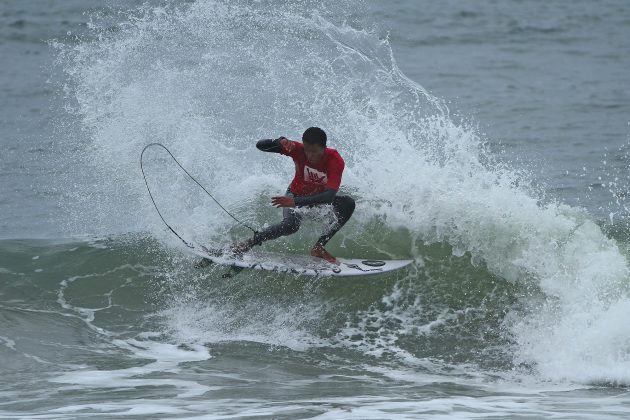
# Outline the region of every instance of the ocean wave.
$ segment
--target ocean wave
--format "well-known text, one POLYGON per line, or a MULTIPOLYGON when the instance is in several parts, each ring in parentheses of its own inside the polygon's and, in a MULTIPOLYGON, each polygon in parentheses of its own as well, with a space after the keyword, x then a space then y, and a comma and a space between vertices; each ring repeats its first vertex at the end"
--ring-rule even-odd
MULTIPOLYGON (((451 251, 437 265, 449 274, 452 261, 467 261, 454 275, 432 274, 434 285, 445 283, 455 290, 469 275, 477 281, 465 291, 483 299, 452 307, 442 296, 419 287, 428 278, 424 268, 385 287, 380 283, 367 288, 373 302, 347 311, 346 326, 325 338, 378 356, 401 349, 419 357, 460 356, 485 340, 482 327, 471 329, 478 334, 467 351, 451 353, 447 346, 458 344, 469 316, 478 327, 486 322, 498 354, 515 353, 512 358, 499 357, 502 366, 525 366, 544 379, 629 383, 627 340, 630 336, 621 320, 628 312, 628 262, 616 241, 607 237, 584 210, 543 200, 529 181, 531 176, 497 161, 473 126, 452 117, 446 104, 399 71, 389 42, 357 20, 342 21, 336 6, 232 3, 217 1, 165 7, 145 6, 128 14, 114 33, 93 23, 93 37, 77 45, 60 46, 59 62, 68 76, 68 104, 84 137, 68 140, 78 172, 90 181, 75 186, 76 203, 67 210, 77 217, 69 230, 83 232, 149 232, 163 244, 172 243, 149 203, 138 170, 138 154, 147 142, 162 141, 223 203, 259 226, 278 216, 267 206, 267 197, 286 188, 293 165, 257 152, 252 145, 257 138, 281 136, 298 137, 305 126, 322 125, 346 160, 345 188, 360 201, 354 217, 331 246, 334 251, 389 254, 429 261, 435 247, 451 251), (424 351, 421 338, 433 331, 442 332, 432 350, 424 351), (457 333, 449 337, 442 327, 454 324, 457 333), (490 301, 496 301, 487 320, 485 309, 490 301)), ((171 165, 155 153, 150 178, 167 217, 192 238, 222 244, 244 235, 171 165)), ((270 308, 271 300, 232 306, 232 299, 217 300, 214 312, 239 319, 231 330, 251 338, 249 319, 259 317, 277 330, 298 332, 319 319, 326 306, 338 302, 330 292, 300 313, 270 308), (246 319, 238 317, 237 308, 245 309, 246 319)), ((165 314, 173 334, 206 315, 202 293, 194 305, 185 300, 165 314)), ((269 245, 300 251, 312 233, 308 228, 299 236, 269 245)), ((270 282, 254 283, 255 275, 247 274, 237 283, 250 293, 275 287, 270 282)), ((175 284, 188 277, 176 270, 170 277, 175 284)), ((211 326, 197 330, 200 338, 213 335, 211 326)), ((338 285, 318 288, 357 293, 338 285)), ((296 287, 296 303, 308 298, 296 287)), ((365 284, 348 283, 362 291, 365 284)))

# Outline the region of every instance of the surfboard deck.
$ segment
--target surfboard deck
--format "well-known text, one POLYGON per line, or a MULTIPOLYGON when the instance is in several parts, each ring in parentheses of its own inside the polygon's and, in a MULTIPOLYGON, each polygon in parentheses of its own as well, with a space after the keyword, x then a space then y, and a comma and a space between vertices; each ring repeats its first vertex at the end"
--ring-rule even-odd
POLYGON ((337 258, 340 264, 336 265, 321 259, 309 256, 251 250, 243 254, 235 254, 225 250, 209 248, 201 245, 192 250, 196 254, 217 264, 233 267, 255 269, 312 276, 333 276, 340 277, 372 275, 395 271, 411 264, 414 260, 389 260, 367 259, 355 259, 337 258))

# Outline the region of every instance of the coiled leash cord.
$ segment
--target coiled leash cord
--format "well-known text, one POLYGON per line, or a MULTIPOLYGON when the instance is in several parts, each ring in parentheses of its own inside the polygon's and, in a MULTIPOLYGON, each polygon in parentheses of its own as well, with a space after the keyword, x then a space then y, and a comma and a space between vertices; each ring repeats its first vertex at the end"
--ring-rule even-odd
POLYGON ((143 149, 140 158, 140 166, 147 190, 154 206, 159 216, 163 222, 173 234, 177 236, 184 244, 190 248, 196 248, 194 245, 188 242, 179 235, 167 222, 160 211, 156 203, 147 181, 146 175, 144 171, 143 158, 145 151, 149 148, 155 146, 163 148, 170 156, 183 172, 201 188, 220 208, 239 224, 249 229, 256 235, 257 231, 237 218, 230 212, 217 200, 208 191, 204 186, 200 183, 183 167, 166 146, 160 143, 149 143, 143 149))

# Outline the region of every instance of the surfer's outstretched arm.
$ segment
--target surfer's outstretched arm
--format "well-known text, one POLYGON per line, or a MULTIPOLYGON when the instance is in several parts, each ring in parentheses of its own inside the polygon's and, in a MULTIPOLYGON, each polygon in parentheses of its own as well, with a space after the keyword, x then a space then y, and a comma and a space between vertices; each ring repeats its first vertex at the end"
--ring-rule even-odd
POLYGON ((290 156, 296 146, 296 142, 290 140, 283 136, 276 139, 262 139, 257 142, 256 147, 260 150, 266 152, 278 153, 290 156))
POLYGON ((281 153, 282 149, 282 145, 280 143, 281 138, 276 139, 264 139, 260 140, 256 143, 256 147, 260 150, 266 152, 281 153))
POLYGON ((284 137, 280 137, 276 139, 263 139, 258 141, 256 145, 257 148, 262 151, 267 152, 278 153, 282 153, 284 149, 286 151, 288 145, 293 142, 284 137))

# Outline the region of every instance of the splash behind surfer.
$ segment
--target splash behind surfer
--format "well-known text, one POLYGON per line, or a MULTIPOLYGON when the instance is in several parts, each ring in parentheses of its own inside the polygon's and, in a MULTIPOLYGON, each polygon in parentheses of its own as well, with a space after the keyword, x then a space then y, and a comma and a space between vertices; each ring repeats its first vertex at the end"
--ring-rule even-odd
POLYGON ((301 143, 282 137, 275 139, 264 139, 257 142, 256 147, 262 151, 276 153, 291 157, 295 164, 295 175, 285 195, 272 197, 271 204, 276 207, 283 208, 283 218, 281 222, 256 233, 254 237, 230 247, 233 252, 240 253, 248 252, 254 245, 259 245, 266 241, 295 233, 300 228, 301 216, 295 211, 295 207, 307 207, 328 204, 332 205, 337 221, 317 241, 311 250, 311 255, 333 263, 338 261, 324 247, 333 236, 350 219, 355 207, 355 203, 352 197, 337 195, 340 186, 345 163, 337 150, 326 146, 327 140, 326 133, 321 128, 311 127, 303 132, 301 143))

